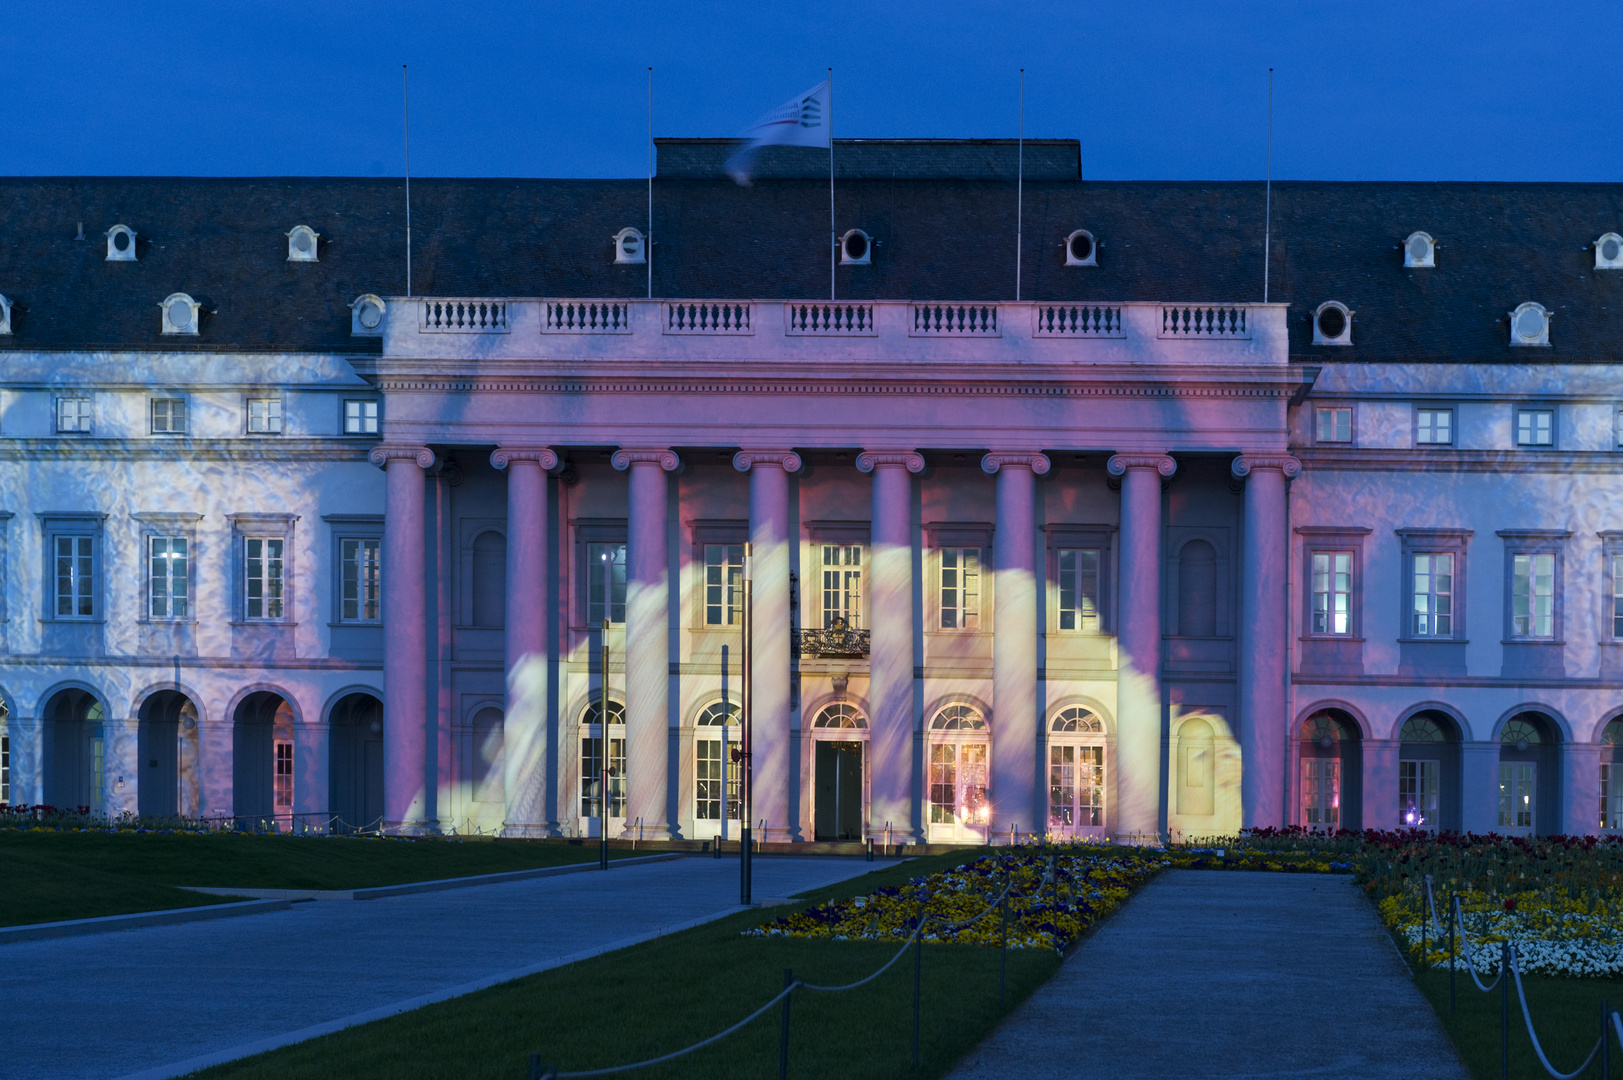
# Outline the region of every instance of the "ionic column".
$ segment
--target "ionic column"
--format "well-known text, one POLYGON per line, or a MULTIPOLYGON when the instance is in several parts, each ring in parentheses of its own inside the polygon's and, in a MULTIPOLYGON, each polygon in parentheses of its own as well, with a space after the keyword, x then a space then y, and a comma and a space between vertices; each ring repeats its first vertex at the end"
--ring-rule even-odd
POLYGON ((1174 474, 1177 464, 1167 455, 1115 455, 1110 458, 1106 470, 1121 481, 1117 625, 1118 667, 1116 760, 1117 811, 1114 818, 1116 835, 1129 839, 1159 835, 1160 815, 1162 703, 1159 669, 1162 645, 1160 585, 1161 563, 1161 480, 1174 474))
POLYGON ((914 799, 914 620, 912 593, 911 477, 925 467, 923 457, 912 451, 870 451, 857 456, 857 469, 873 475, 870 558, 868 569, 868 623, 870 631, 870 793, 869 834, 881 838, 888 823, 894 843, 922 840, 922 819, 914 799))
POLYGON ((764 842, 786 842, 800 839, 792 820, 793 797, 791 779, 790 684, 790 564, 788 475, 801 469, 801 457, 790 451, 744 450, 733 456, 734 468, 750 474, 751 609, 752 815, 756 824, 765 820, 764 842))
POLYGON ((1012 827, 1018 834, 1042 833, 1047 827, 1039 764, 1040 723, 1037 687, 1038 575, 1034 553, 1034 478, 1049 473, 1050 459, 1037 452, 993 452, 982 458, 982 470, 997 477, 994 564, 992 775, 992 835, 1004 834, 1012 827))
POLYGON ((490 456, 493 467, 508 472, 506 639, 507 702, 503 725, 504 792, 505 796, 504 835, 526 837, 551 836, 557 832, 547 798, 552 762, 547 727, 549 682, 547 580, 547 472, 557 466, 557 455, 548 448, 501 447, 490 456))
POLYGON ((423 828, 426 816, 428 723, 424 511, 425 494, 424 471, 435 464, 435 454, 426 447, 387 445, 374 446, 368 459, 386 469, 383 569, 384 675, 384 816, 387 826, 415 830, 423 828))
POLYGON ((1301 462, 1287 455, 1247 455, 1236 458, 1231 467, 1234 477, 1247 480, 1244 501, 1244 543, 1241 570, 1237 664, 1239 696, 1239 740, 1242 758, 1242 823, 1244 827, 1287 825, 1285 799, 1289 718, 1287 714, 1288 532, 1286 481, 1300 473, 1301 462))
POLYGON ((669 449, 620 449, 611 457, 615 469, 629 472, 629 519, 627 565, 626 629, 627 834, 640 825, 642 839, 663 840, 672 836, 667 818, 670 714, 669 583, 667 534, 668 486, 666 474, 679 466, 678 456, 669 449))

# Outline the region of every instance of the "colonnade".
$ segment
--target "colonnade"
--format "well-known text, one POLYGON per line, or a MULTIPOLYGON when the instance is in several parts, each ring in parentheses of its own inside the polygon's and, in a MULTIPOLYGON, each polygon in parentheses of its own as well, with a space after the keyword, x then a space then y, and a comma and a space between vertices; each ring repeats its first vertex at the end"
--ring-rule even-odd
MULTIPOLYGON (((1049 458, 1030 448, 986 453, 981 468, 995 477, 992 818, 994 831, 1042 831, 1047 813, 1036 649, 1043 573, 1035 549, 1036 479, 1050 472, 1049 458)), ((922 812, 915 795, 916 762, 912 483, 926 463, 917 451, 882 449, 859 453, 856 467, 873 478, 866 604, 869 629, 870 831, 922 841, 922 812)), ((1294 457, 1245 455, 1233 460, 1232 474, 1246 481, 1237 663, 1244 825, 1283 824, 1287 783, 1287 481, 1301 470, 1294 457)), ((1161 687, 1161 483, 1177 470, 1165 454, 1116 454, 1106 468, 1122 482, 1115 628, 1118 644, 1116 834, 1148 837, 1160 832, 1163 712, 1161 687)), ((674 450, 658 448, 619 448, 611 463, 629 476, 625 706, 629 820, 640 819, 645 839, 669 838, 670 603, 667 475, 681 463, 674 450)), ((556 832, 555 808, 546 804, 547 778, 558 769, 546 737, 548 615, 546 474, 558 461, 548 447, 501 447, 490 460, 508 475, 506 792, 508 832, 541 836, 556 832)), ((385 819, 406 828, 426 825, 427 749, 435 727, 428 717, 424 479, 436 456, 427 447, 384 444, 370 458, 387 470, 384 563, 385 819)), ((752 557, 754 817, 767 820, 767 841, 793 840, 790 807, 798 797, 791 771, 789 475, 802 467, 794 450, 742 449, 733 459, 736 470, 749 474, 752 557)))

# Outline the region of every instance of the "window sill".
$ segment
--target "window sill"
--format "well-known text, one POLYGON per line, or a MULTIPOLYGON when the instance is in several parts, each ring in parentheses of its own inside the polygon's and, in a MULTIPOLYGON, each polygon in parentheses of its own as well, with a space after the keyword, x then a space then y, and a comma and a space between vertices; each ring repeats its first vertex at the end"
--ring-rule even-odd
POLYGON ((195 618, 173 619, 151 618, 138 618, 136 621, 137 625, 150 626, 194 626, 198 624, 199 620, 195 618))
POLYGON ((93 617, 47 616, 40 618, 40 622, 50 624, 81 625, 102 625, 106 624, 106 619, 101 617, 93 617))
POLYGON ((1401 636, 1397 639, 1400 644, 1467 644, 1469 639, 1438 635, 1440 636, 1401 636))
POLYGON ((1324 641, 1335 642, 1364 643, 1367 639, 1361 635, 1322 633, 1309 633, 1298 636, 1300 641, 1324 641))
MULTIPOLYGON (((330 627, 373 628, 379 628, 383 626, 383 620, 347 620, 329 621, 326 625, 330 627)), ((254 625, 261 624, 255 620, 254 625)))
POLYGON ((290 620, 272 619, 232 619, 228 625, 235 627, 296 627, 298 623, 290 620))
POLYGON ((1521 637, 1517 638, 1502 639, 1501 645, 1529 645, 1562 646, 1566 644, 1564 640, 1559 640, 1552 638, 1521 637))

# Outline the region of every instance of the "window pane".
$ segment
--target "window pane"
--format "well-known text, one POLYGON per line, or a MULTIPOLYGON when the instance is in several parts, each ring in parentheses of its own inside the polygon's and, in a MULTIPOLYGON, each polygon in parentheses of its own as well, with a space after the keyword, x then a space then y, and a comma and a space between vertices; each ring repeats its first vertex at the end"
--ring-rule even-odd
POLYGON ((828 629, 839 623, 851 628, 860 628, 862 624, 862 547, 855 545, 822 545, 822 613, 823 627, 828 629))
POLYGON ((1351 408, 1321 407, 1316 410, 1316 439, 1320 442, 1351 442, 1351 408))
POLYGON ((626 544, 594 543, 587 545, 588 624, 593 627, 600 626, 605 619, 615 624, 623 624, 625 620, 626 570, 626 544))
POLYGON ((742 621, 742 590, 743 544, 707 544, 705 550, 705 626, 725 626, 740 625, 742 621))
POLYGON ((1098 602, 1100 549, 1065 549, 1058 553, 1059 575, 1059 630, 1098 631, 1100 627, 1098 602))

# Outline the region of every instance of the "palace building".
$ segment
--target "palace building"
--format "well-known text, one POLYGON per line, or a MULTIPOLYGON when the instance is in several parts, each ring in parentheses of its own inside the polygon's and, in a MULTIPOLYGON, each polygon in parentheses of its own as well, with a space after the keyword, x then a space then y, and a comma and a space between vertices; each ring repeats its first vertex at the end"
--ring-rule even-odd
POLYGON ((724 140, 660 140, 655 180, 417 180, 409 288, 402 185, 377 179, 0 179, 0 800, 311 827, 687 840, 737 836, 742 633, 748 594, 755 825, 766 842, 1000 843, 1044 834, 1137 840, 1289 825, 1583 834, 1623 827, 1623 374, 1623 194, 1609 184, 1276 183, 1268 223, 1261 183, 1088 182, 1073 140, 1013 141, 877 140, 836 143, 832 239, 826 152, 770 148, 749 189, 723 177, 724 140))

